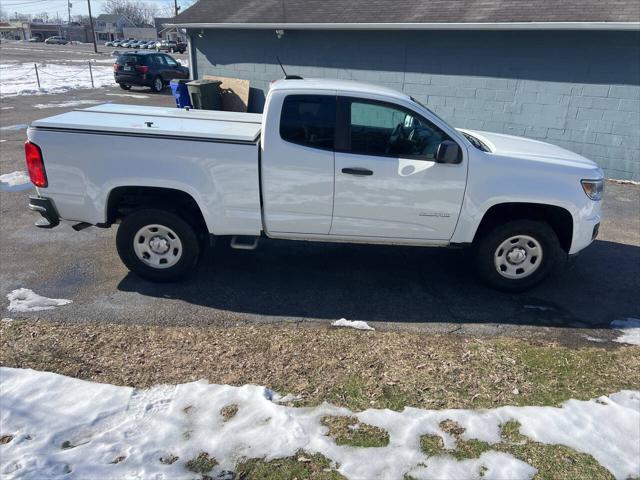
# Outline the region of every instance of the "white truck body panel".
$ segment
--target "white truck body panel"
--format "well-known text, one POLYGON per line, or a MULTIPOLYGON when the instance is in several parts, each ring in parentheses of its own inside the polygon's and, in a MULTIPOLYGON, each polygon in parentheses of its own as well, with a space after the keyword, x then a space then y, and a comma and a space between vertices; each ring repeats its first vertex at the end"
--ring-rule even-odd
MULTIPOLYGON (((49 185, 46 189, 39 189, 39 193, 52 199, 63 220, 100 224, 106 221, 108 199, 111 192, 117 187, 159 187, 176 189, 189 194, 199 205, 210 233, 219 235, 236 234, 257 235, 262 231, 259 191, 258 152, 259 123, 197 118, 176 118, 156 112, 152 115, 126 114, 79 110, 35 122, 28 132, 29 140, 43 147, 49 185), (158 128, 148 128, 143 121, 152 121, 158 128), (113 149, 115 138, 119 147, 113 149)), ((255 115, 247 118, 255 121, 255 115)), ((138 111, 149 110, 148 106, 138 111)), ((221 115, 227 119, 233 116, 221 115)))
MULTIPOLYGON (((269 93, 263 117, 263 134, 261 138, 262 158, 261 157, 262 182, 261 187, 264 211, 264 221, 267 232, 276 237, 281 238, 291 234, 328 235, 331 227, 334 191, 334 152, 286 142, 281 139, 279 128, 281 111, 285 95, 275 95, 269 93)), ((301 92, 308 95, 336 95, 334 90, 308 88, 301 92)), ((302 93, 294 87, 290 94, 302 93)))
POLYGON ((576 253, 592 243, 593 227, 601 221, 601 203, 590 200, 579 187, 581 179, 603 179, 603 172, 595 163, 573 152, 539 141, 501 134, 460 130, 471 133, 489 146, 493 152, 483 152, 476 149, 468 149, 471 155, 468 181, 459 222, 451 241, 455 243, 467 243, 472 240, 485 213, 493 206, 505 203, 521 203, 554 205, 566 209, 573 217, 573 231, 570 254, 576 253))
POLYGON ((94 224, 105 223, 108 198, 115 187, 140 186, 172 188, 189 194, 199 206, 210 233, 218 235, 258 235, 262 232, 274 238, 422 245, 471 244, 484 215, 495 205, 510 203, 544 204, 564 208, 574 220, 570 253, 575 253, 592 242, 594 228, 600 221, 601 202, 589 199, 580 185, 582 179, 602 180, 603 174, 596 164, 575 153, 541 142, 504 135, 453 129, 429 110, 412 101, 407 95, 384 88, 346 81, 308 80, 275 81, 268 95, 263 115, 112 105, 102 105, 37 121, 28 131, 29 139, 42 148, 49 186, 38 193, 52 200, 63 219, 94 224), (343 96, 380 100, 412 110, 442 129, 461 148, 462 162, 455 164, 388 156, 372 156, 318 149, 287 142, 280 135, 280 117, 285 96, 292 94, 343 96), (366 177, 343 175, 342 168, 364 167, 376 172, 366 177), (463 134, 473 135, 487 145, 490 151, 479 150, 463 134))

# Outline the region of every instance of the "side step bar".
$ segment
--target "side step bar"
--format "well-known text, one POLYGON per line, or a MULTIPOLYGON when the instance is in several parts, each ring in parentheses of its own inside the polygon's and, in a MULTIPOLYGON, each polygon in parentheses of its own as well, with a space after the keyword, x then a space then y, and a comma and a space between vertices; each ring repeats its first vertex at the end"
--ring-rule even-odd
POLYGON ((249 250, 254 250, 257 248, 260 236, 233 236, 230 243, 230 247, 234 249, 249 250))

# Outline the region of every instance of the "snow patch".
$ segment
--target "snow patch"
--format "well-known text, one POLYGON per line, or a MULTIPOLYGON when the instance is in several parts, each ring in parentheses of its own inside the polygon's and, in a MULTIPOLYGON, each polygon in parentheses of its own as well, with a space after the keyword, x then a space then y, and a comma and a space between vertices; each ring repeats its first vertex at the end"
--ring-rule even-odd
POLYGON ((76 106, 94 104, 101 103, 100 101, 90 100, 77 100, 73 101, 69 101, 57 103, 37 104, 34 105, 34 108, 38 109, 59 108, 67 108, 76 106))
POLYGON ((149 96, 147 95, 140 94, 120 93, 106 93, 107 97, 108 96, 129 97, 142 99, 143 98, 149 98, 149 96))
POLYGON ((73 301, 65 299, 55 299, 44 297, 33 292, 31 289, 22 288, 11 291, 13 292, 6 295, 10 303, 7 310, 14 312, 28 312, 54 309, 55 307, 69 304, 73 301))
POLYGON ((601 338, 589 336, 590 335, 583 335, 584 338, 589 341, 599 343, 606 342, 606 340, 601 338))
POLYGON ((632 344, 635 345, 640 345, 640 319, 630 318, 613 321, 610 325, 611 328, 620 330, 624 333, 614 340, 615 342, 632 344))
POLYGON ((500 425, 509 420, 521 422, 520 433, 537 442, 565 445, 577 451, 590 454, 618 480, 640 475, 640 457, 636 454, 640 436, 640 391, 625 391, 588 401, 569 400, 560 407, 507 407, 479 410, 427 410, 406 408, 401 412, 371 409, 357 413, 325 403, 313 408, 288 407, 269 400, 265 387, 250 385, 239 387, 209 384, 205 381, 140 389, 88 382, 51 373, 1 367, 0 372, 0 423, 3 435, 13 435, 13 439, 1 447, 0 474, 8 478, 50 478, 70 471, 68 478, 133 478, 184 479, 193 477, 184 464, 203 450, 220 462, 208 475, 214 478, 225 470, 232 471, 243 457, 273 459, 291 456, 301 449, 311 454, 320 453, 339 466, 338 471, 349 479, 377 478, 400 479, 406 474, 416 478, 480 478, 482 471, 487 479, 531 479, 537 469, 505 453, 487 451, 478 459, 457 461, 451 456, 427 457, 419 448, 420 435, 441 434, 447 447, 455 447, 455 440, 441 430, 439 423, 450 418, 466 429, 462 438, 473 438, 493 443, 500 441, 500 425), (362 422, 388 430, 390 441, 387 447, 361 448, 336 445, 320 421, 326 415, 353 415, 362 422), (226 423, 218 411, 231 404, 238 405, 238 413, 226 423), (180 458, 169 466, 158 460, 171 455, 180 458), (114 463, 122 455, 123 461, 114 463))
POLYGON ((374 328, 369 326, 366 322, 362 321, 353 321, 347 320, 344 318, 335 321, 331 323, 331 326, 338 327, 343 327, 356 329, 361 330, 367 330, 374 331, 374 328))
POLYGON ((0 175, 0 191, 21 191, 26 190, 31 188, 31 184, 29 176, 26 172, 22 171, 13 171, 15 172, 0 175))
MULTIPOLYGON (((38 65, 38 71, 41 88, 38 88, 34 65, 30 63, 1 63, 0 72, 2 79, 0 86, 0 98, 19 95, 58 93, 80 88, 92 88, 91 77, 88 65, 75 65, 53 64, 53 63, 38 65)), ((102 66, 92 66, 92 73, 95 87, 111 86, 115 84, 112 67, 102 66)))
POLYGON ((0 131, 18 131, 29 128, 27 124, 15 124, 17 125, 12 125, 1 127, 0 126, 0 131))
POLYGON ((623 184, 640 185, 640 181, 626 180, 616 179, 612 179, 608 178, 607 180, 611 182, 619 184, 623 184))

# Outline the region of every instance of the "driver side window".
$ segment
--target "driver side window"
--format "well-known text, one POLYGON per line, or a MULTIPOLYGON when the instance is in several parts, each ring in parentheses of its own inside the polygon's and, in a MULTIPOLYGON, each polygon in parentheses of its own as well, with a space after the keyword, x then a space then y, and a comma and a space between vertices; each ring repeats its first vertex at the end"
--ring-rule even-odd
POLYGON ((355 99, 350 101, 349 115, 350 139, 350 153, 381 156, 406 157, 433 160, 438 146, 444 140, 450 139, 443 131, 430 122, 408 110, 385 103, 355 99))

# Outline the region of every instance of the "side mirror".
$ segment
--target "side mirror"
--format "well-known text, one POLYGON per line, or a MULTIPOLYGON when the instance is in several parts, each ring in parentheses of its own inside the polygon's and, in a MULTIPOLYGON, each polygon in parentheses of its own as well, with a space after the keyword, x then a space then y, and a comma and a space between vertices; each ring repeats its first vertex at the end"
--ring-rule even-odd
POLYGON ((176 60, 177 64, 181 66, 182 65, 180 60, 176 60))
POLYGON ((435 159, 437 163, 448 164, 456 164, 461 162, 461 151, 459 145, 453 141, 449 140, 445 140, 439 144, 436 152, 435 159))

